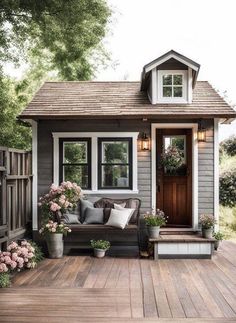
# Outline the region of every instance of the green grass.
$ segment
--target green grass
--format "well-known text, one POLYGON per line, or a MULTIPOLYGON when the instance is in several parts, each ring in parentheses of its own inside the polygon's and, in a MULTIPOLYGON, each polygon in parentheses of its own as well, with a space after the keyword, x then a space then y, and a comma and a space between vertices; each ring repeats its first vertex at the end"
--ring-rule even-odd
POLYGON ((232 240, 236 241, 236 207, 231 208, 229 207, 220 206, 220 231, 225 235, 225 239, 232 240))

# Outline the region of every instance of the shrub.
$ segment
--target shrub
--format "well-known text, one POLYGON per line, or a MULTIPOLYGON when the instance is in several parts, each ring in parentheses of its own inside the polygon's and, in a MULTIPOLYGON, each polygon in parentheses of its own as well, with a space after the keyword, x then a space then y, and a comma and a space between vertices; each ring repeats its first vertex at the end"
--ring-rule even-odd
POLYGON ((0 288, 6 288, 10 286, 10 277, 9 273, 5 272, 1 272, 0 275, 0 288))
POLYGON ((35 243, 23 240, 18 243, 12 241, 7 248, 7 251, 0 252, 0 287, 7 287, 10 283, 10 273, 14 271, 20 271, 24 269, 30 269, 35 267, 40 260, 42 260, 42 253, 39 247, 35 243))
POLYGON ((234 135, 225 140, 220 144, 220 151, 224 150, 228 155, 232 156, 236 155, 236 136, 234 135))
POLYGON ((232 169, 234 170, 226 171, 220 175, 220 203, 224 206, 228 206, 232 207, 236 205, 236 169, 232 169))

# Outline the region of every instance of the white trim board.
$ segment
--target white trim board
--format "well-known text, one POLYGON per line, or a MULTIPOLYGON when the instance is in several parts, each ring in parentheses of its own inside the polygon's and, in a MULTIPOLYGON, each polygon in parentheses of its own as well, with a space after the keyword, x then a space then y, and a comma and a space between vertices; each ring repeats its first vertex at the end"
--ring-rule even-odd
POLYGON ((31 119, 32 131, 32 171, 33 175, 32 192, 32 229, 34 230, 38 230, 38 132, 38 125, 36 121, 32 120, 31 119))
POLYGON ((192 227, 194 230, 198 230, 198 143, 197 139, 198 123, 152 123, 151 128, 151 139, 152 147, 151 151, 152 169, 152 208, 156 210, 156 130, 159 129, 192 129, 192 170, 193 168, 192 177, 192 190, 193 188, 192 195, 192 227))
POLYGON ((214 119, 214 217, 217 222, 217 223, 215 226, 215 230, 218 231, 219 229, 219 121, 221 120, 217 119, 214 119))
POLYGON ((138 177, 137 179, 138 169, 137 153, 138 147, 137 141, 139 132, 52 132, 53 140, 53 180, 54 184, 59 185, 59 138, 91 138, 92 162, 91 178, 92 186, 92 190, 84 190, 84 193, 89 194, 104 194, 102 193, 111 194, 138 194, 138 177), (124 138, 132 138, 133 146, 132 144, 133 170, 133 181, 132 190, 126 189, 103 190, 98 190, 98 169, 97 165, 98 157, 98 138, 113 138, 111 137, 124 138))
POLYGON ((158 66, 172 58, 173 58, 178 61, 189 67, 197 72, 200 69, 186 60, 180 57, 173 53, 170 54, 164 57, 157 62, 153 62, 153 64, 148 65, 145 69, 145 73, 149 72, 150 71, 154 68, 158 66))

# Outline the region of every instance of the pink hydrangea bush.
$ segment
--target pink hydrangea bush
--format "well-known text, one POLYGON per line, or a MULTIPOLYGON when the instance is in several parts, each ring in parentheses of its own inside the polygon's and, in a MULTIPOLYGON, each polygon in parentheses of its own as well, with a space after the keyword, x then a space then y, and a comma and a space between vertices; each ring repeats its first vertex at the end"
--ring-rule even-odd
POLYGON ((7 250, 0 253, 0 273, 16 270, 20 271, 24 268, 33 268, 36 266, 35 257, 35 249, 31 244, 31 243, 25 240, 23 240, 19 244, 15 242, 11 242, 8 247, 7 250))
POLYGON ((50 220, 44 225, 43 225, 39 231, 40 234, 44 235, 57 233, 61 233, 65 235, 66 235, 71 232, 71 229, 63 223, 60 223, 60 224, 51 220, 50 220))
POLYGON ((68 182, 62 182, 60 186, 52 184, 48 193, 43 196, 39 198, 39 207, 41 207, 44 218, 47 222, 48 219, 55 219, 54 215, 59 211, 64 214, 66 210, 75 208, 77 203, 82 196, 83 195, 81 187, 74 183, 68 182))

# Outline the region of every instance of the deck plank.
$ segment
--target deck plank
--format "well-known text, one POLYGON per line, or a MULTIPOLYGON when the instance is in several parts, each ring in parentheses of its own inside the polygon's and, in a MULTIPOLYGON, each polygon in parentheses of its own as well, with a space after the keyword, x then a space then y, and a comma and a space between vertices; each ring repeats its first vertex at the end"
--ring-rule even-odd
POLYGON ((19 273, 14 276, 12 282, 12 287, 7 289, 0 289, 0 322, 38 322, 56 323, 66 322, 139 322, 196 322, 236 322, 236 244, 232 242, 223 242, 218 252, 214 254, 212 260, 197 259, 160 260, 156 261, 145 259, 111 258, 98 259, 86 256, 72 256, 61 259, 44 259, 37 268, 19 273))

